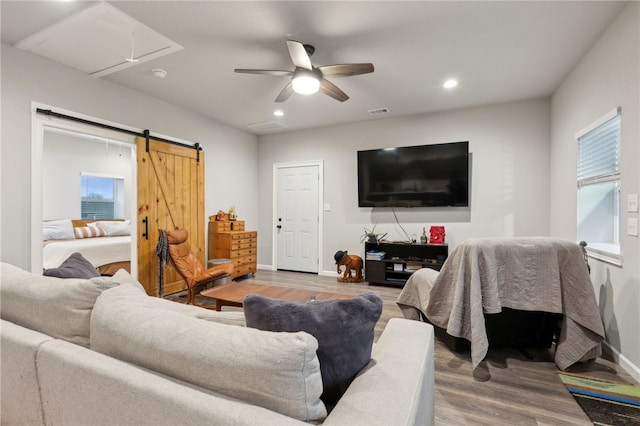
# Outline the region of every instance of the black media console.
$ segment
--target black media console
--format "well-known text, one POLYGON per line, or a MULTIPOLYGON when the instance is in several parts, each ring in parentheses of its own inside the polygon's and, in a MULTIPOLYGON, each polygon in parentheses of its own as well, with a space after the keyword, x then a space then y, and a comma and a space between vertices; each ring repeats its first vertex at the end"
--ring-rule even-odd
POLYGON ((428 267, 439 271, 448 256, 448 244, 422 244, 398 242, 365 242, 365 279, 371 284, 377 284, 397 286, 404 286, 410 275, 418 269, 428 267), (373 252, 384 252, 384 256, 370 254, 373 252))

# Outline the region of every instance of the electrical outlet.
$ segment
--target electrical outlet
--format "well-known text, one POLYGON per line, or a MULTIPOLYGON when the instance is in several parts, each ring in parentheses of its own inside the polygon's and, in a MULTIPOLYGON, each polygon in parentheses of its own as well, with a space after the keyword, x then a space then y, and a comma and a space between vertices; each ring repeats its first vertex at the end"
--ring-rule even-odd
POLYGON ((627 234, 630 236, 638 236, 638 218, 628 218, 627 221, 627 234))
POLYGON ((627 198, 627 211, 630 212, 638 212, 638 194, 629 194, 627 198))

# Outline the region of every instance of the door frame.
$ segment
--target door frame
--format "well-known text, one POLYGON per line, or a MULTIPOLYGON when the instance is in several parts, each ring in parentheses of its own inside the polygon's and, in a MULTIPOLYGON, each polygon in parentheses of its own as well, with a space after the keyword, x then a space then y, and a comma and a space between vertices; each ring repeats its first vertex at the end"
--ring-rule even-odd
MULTIPOLYGON (((33 273, 42 274, 42 224, 43 218, 42 169, 45 129, 59 129, 84 134, 131 144, 132 190, 132 201, 129 212, 132 218, 137 216, 137 178, 136 173, 137 165, 134 137, 118 131, 110 130, 91 125, 38 114, 37 109, 49 109, 87 120, 134 131, 140 130, 117 123, 111 122, 49 105, 32 102, 31 169, 31 221, 30 225, 31 233, 30 268, 33 273)), ((137 244, 132 238, 131 253, 132 260, 137 258, 137 244)), ((132 263, 131 275, 137 278, 137 266, 132 263)), ((132 222, 132 235, 137 235, 136 225, 132 222)))
POLYGON ((272 203, 273 208, 272 215, 272 270, 278 270, 277 259, 278 248, 277 239, 277 230, 275 221, 278 214, 278 172, 282 169, 297 167, 308 167, 317 166, 318 168, 318 261, 318 275, 323 275, 323 222, 324 224, 323 209, 324 194, 323 187, 323 160, 316 161, 305 161, 297 162, 275 163, 273 164, 272 203))

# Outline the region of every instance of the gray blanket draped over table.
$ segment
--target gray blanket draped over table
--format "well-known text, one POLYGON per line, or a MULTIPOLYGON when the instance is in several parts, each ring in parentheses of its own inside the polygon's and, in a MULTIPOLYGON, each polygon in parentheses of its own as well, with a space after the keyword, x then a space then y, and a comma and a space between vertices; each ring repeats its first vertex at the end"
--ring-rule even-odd
POLYGON ((471 239, 465 241, 454 249, 440 271, 422 269, 414 273, 407 282, 397 300, 406 318, 419 319, 421 311, 435 325, 444 329, 452 336, 464 338, 471 342, 471 355, 474 368, 485 358, 489 345, 483 314, 500 313, 503 307, 528 311, 542 311, 563 314, 561 330, 556 347, 555 364, 563 370, 576 362, 595 358, 601 354, 601 343, 604 338, 604 331, 591 281, 580 247, 576 243, 555 239, 538 237, 534 238, 493 239, 471 239))

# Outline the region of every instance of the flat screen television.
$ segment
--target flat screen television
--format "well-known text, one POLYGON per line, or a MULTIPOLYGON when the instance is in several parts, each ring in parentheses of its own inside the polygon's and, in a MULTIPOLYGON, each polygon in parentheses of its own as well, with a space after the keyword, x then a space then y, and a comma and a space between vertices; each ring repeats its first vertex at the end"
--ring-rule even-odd
POLYGON ((469 160, 468 141, 460 142, 370 150, 358 151, 358 207, 467 207, 469 203, 469 160))

